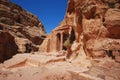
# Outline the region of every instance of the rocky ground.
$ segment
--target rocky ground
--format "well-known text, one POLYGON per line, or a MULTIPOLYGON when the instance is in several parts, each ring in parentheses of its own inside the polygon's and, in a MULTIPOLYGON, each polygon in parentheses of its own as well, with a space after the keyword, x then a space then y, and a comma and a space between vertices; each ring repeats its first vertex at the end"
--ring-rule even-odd
POLYGON ((76 59, 71 61, 70 59, 65 59, 67 58, 63 55, 61 56, 57 55, 45 54, 41 54, 41 55, 36 52, 35 54, 26 54, 28 53, 23 54, 19 54, 15 55, 12 59, 6 61, 2 64, 0 64, 0 80, 120 80, 120 75, 119 77, 120 71, 120 64, 115 62, 115 61, 108 57, 103 59, 85 59, 89 62, 83 64, 84 61, 85 63, 85 60, 81 61, 76 59))

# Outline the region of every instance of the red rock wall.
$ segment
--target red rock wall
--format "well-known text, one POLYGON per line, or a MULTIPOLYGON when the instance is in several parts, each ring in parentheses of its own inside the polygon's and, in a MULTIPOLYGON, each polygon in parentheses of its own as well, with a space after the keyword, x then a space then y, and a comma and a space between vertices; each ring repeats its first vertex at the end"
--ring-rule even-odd
POLYGON ((10 58, 14 55, 18 53, 18 51, 17 53, 18 47, 15 42, 15 38, 10 34, 6 32, 0 32, 0 63, 4 61, 5 60, 6 60, 10 58))
POLYGON ((38 16, 36 16, 29 12, 23 9, 23 8, 16 4, 8 1, 9 0, 0 0, 0 32, 3 32, 0 34, 0 38, 1 45, 6 45, 5 47, 1 47, 0 49, 2 52, 0 52, 3 56, 0 56, 0 58, 4 58, 0 61, 3 62, 3 60, 7 59, 13 56, 13 54, 16 54, 17 52, 22 53, 26 53, 24 52, 28 53, 32 51, 38 51, 38 49, 37 45, 40 45, 43 41, 46 36, 46 33, 44 27, 40 21, 37 17, 38 16), (15 44, 17 47, 18 45, 18 49, 13 49, 15 44), (4 39, 2 37, 2 35, 5 39, 5 41, 4 43, 4 39), (12 36, 12 40, 11 37, 9 37, 9 35, 12 36), (7 50, 9 52, 3 52, 6 51, 7 50), (12 49, 12 45, 13 43, 13 47, 12 49), (3 40, 2 42, 2 38, 3 40))
MULTIPOLYGON (((119 51, 120 49, 119 45, 120 33, 119 34, 120 30, 120 4, 119 0, 84 0, 68 0, 68 5, 65 17, 63 21, 62 21, 58 27, 58 28, 63 26, 66 25, 70 25, 74 29, 75 33, 76 42, 79 44, 82 43, 83 48, 87 56, 94 57, 103 57, 107 54, 109 54, 105 52, 110 50, 114 52, 114 50, 119 51), (115 46, 110 46, 110 45, 114 45, 115 46), (80 37, 83 36, 82 38, 80 37)), ((50 35, 55 35, 51 33, 50 35)), ((54 43, 53 41, 51 44, 54 43)), ((54 29, 53 32, 55 31, 54 29)), ((79 48, 78 50, 80 50, 79 48)))

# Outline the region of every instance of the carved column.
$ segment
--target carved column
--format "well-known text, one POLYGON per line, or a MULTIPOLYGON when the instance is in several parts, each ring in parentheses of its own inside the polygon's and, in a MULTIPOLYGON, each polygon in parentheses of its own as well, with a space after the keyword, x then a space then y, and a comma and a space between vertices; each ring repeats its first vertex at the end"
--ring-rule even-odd
POLYGON ((63 32, 60 32, 60 50, 64 49, 63 48, 63 32))

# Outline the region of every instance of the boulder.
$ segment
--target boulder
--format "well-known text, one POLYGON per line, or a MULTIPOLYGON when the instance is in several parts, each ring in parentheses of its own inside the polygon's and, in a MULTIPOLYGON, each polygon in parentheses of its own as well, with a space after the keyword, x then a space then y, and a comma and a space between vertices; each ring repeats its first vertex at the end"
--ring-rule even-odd
POLYGON ((120 9, 109 9, 105 15, 105 25, 108 30, 110 34, 109 33, 110 38, 120 39, 120 14, 119 16, 120 12, 120 9))

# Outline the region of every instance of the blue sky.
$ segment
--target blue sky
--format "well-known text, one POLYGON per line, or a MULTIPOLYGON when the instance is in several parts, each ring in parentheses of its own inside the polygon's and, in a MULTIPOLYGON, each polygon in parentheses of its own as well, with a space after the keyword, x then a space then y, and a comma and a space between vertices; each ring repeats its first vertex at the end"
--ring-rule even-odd
POLYGON ((36 15, 43 24, 45 28, 47 33, 49 34, 54 28, 58 26, 58 25, 63 19, 66 12, 67 2, 69 0, 10 0, 10 1, 15 3, 19 5, 26 10, 36 15))

